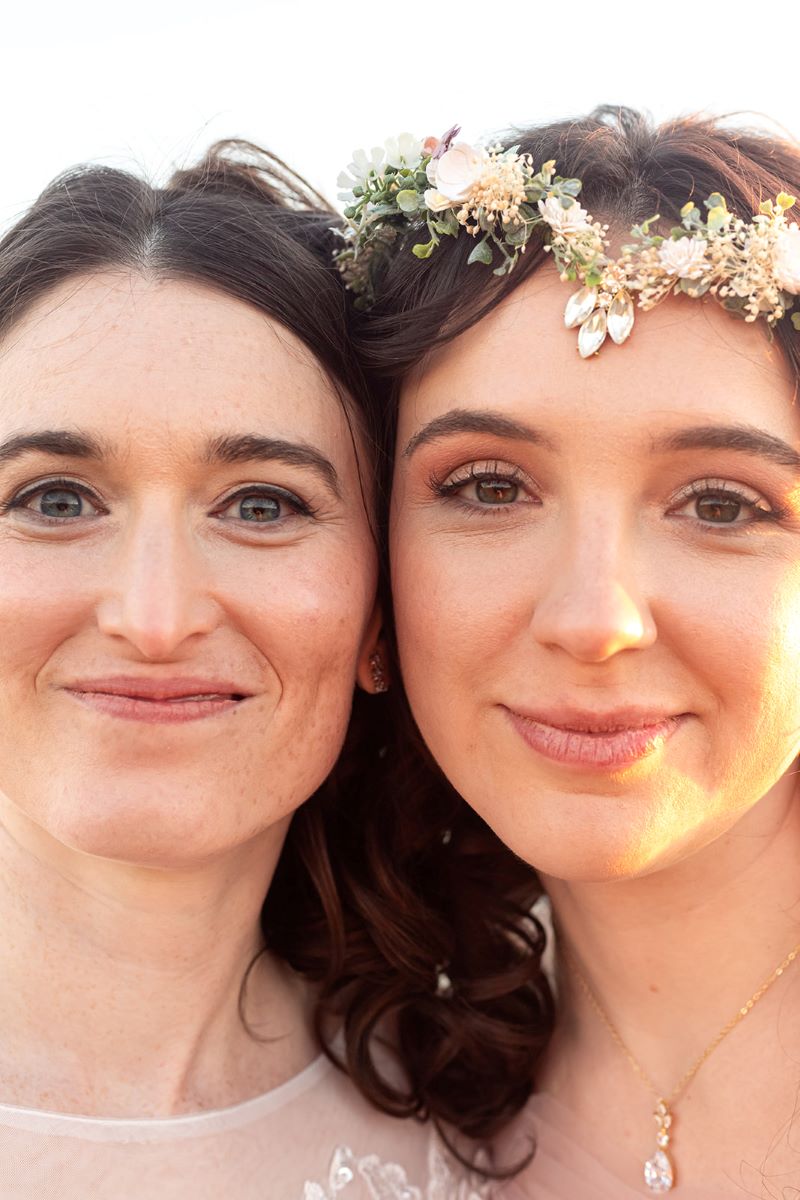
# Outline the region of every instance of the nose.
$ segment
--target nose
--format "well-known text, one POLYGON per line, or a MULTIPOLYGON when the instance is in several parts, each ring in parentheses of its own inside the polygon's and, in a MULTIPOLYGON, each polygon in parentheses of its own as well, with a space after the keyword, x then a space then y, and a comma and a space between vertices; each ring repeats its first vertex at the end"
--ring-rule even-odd
POLYGON ((206 572, 184 515, 179 512, 170 513, 168 503, 153 501, 148 510, 138 513, 126 531, 105 592, 98 605, 97 618, 100 631, 110 636, 125 639, 145 659, 167 661, 173 658, 187 640, 194 636, 211 632, 219 621, 218 605, 210 593, 206 572))
POLYGON ((606 526, 591 525, 575 532, 566 545, 561 545, 533 614, 532 631, 541 644, 558 647, 577 660, 592 663, 605 662, 621 651, 647 647, 656 640, 657 630, 649 605, 640 591, 630 548, 626 547, 623 533, 606 526))

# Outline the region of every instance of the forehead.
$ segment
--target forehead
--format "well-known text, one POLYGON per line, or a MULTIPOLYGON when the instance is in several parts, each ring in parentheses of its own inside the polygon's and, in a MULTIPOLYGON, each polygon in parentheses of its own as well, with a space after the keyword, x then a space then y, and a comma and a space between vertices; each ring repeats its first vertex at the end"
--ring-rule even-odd
POLYGON ((227 431, 235 424, 257 427, 267 422, 272 433, 289 435, 300 430, 307 436, 341 433, 347 425, 338 399, 326 374, 309 349, 288 330, 248 304, 196 283, 153 279, 122 273, 107 273, 68 281, 46 295, 8 333, 0 346, 0 430, 6 431, 24 421, 27 426, 76 423, 117 441, 126 434, 146 439, 168 432, 170 437, 204 437, 216 427, 227 431))
POLYGON ((408 378, 401 396, 400 437, 409 437, 425 423, 455 408, 494 410, 544 426, 564 440, 583 435, 599 439, 624 439, 708 417, 742 423, 767 422, 776 434, 792 441, 800 437, 800 421, 795 404, 795 378, 777 342, 770 342, 764 322, 748 324, 724 311, 716 302, 673 297, 647 313, 638 310, 631 338, 620 347, 608 340, 596 357, 586 360, 577 354, 577 331, 564 328, 563 308, 575 285, 561 283, 557 271, 548 264, 531 276, 483 320, 431 355, 408 378))

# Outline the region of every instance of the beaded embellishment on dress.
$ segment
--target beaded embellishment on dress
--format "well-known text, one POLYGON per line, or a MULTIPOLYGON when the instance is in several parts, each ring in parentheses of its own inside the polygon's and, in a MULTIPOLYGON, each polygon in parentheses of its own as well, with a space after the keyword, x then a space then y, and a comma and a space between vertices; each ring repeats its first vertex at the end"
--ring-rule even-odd
POLYGON ((349 1147, 339 1147, 334 1153, 325 1184, 307 1181, 304 1186, 303 1200, 345 1200, 351 1193, 353 1184, 362 1181, 371 1200, 488 1200, 488 1187, 474 1177, 467 1179, 456 1176, 432 1137, 429 1145, 427 1179, 421 1188, 409 1182, 405 1169, 397 1163, 383 1163, 375 1154, 357 1158, 349 1147))

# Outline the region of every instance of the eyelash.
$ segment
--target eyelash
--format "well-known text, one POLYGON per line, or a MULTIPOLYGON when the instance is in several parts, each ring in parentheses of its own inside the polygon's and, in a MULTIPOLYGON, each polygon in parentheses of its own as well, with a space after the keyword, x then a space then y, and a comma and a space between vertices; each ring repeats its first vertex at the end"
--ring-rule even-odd
POLYGON ((458 493, 472 482, 476 484, 496 482, 515 486, 526 491, 529 498, 522 503, 541 503, 529 493, 534 483, 519 467, 497 461, 483 461, 469 464, 443 479, 433 474, 429 477, 429 485, 433 493, 441 498, 458 505, 463 512, 485 516, 497 516, 496 511, 515 507, 517 503, 516 499, 510 502, 491 505, 482 505, 475 501, 466 501, 458 493))
MULTIPOLYGON (((94 507, 100 510, 99 514, 84 514, 71 518, 57 518, 29 509, 40 522, 52 526, 63 526, 75 523, 81 519, 90 519, 107 511, 94 493, 84 485, 74 479, 55 477, 37 483, 18 492, 8 500, 0 503, 0 517, 16 510, 25 510, 30 502, 47 491, 60 489, 76 493, 88 501, 94 507)), ((291 515, 313 517, 316 510, 294 493, 274 485, 252 485, 241 487, 226 497, 216 505, 213 515, 217 515, 239 500, 252 496, 264 497, 280 501, 292 509, 291 515)), ((282 516, 270 522, 247 521, 243 518, 235 518, 243 525, 281 525, 288 517, 282 516)))
POLYGON ((709 478, 694 481, 678 493, 670 507, 671 511, 690 503, 692 499, 709 498, 721 498, 738 503, 750 512, 749 518, 743 521, 723 522, 704 521, 702 517, 697 516, 697 521, 705 528, 712 528, 723 531, 727 528, 741 528, 766 521, 776 523, 786 519, 791 515, 789 510, 776 505, 765 508, 759 506, 768 503, 761 494, 742 485, 734 486, 728 481, 717 478, 709 478))
MULTIPOLYGON (((434 494, 456 505, 468 515, 494 519, 499 518, 504 510, 516 507, 519 502, 515 499, 507 503, 487 504, 466 500, 458 493, 471 483, 494 482, 510 484, 526 490, 529 498, 522 503, 540 504, 539 500, 529 493, 534 482, 519 468, 499 462, 474 462, 443 479, 431 474, 429 485, 434 494)), ((721 522, 704 521, 699 515, 695 520, 705 529, 713 529, 724 532, 727 526, 740 529, 764 521, 776 523, 787 519, 791 514, 788 509, 772 504, 769 508, 759 507, 767 502, 760 494, 741 485, 737 487, 724 480, 708 478, 694 481, 679 492, 670 505, 670 511, 690 503, 693 498, 720 498, 737 502, 750 511, 750 517, 745 521, 721 522)))

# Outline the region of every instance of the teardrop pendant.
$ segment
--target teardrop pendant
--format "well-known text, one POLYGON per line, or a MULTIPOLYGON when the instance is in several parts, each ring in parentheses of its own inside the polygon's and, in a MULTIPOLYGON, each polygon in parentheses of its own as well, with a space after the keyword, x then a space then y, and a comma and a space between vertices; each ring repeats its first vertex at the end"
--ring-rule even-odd
POLYGON ((670 1140, 670 1130, 672 1123, 672 1116, 664 1099, 658 1101, 654 1114, 657 1130, 656 1138, 657 1148, 652 1156, 644 1163, 644 1180, 651 1192, 661 1194, 672 1190, 674 1183, 674 1166, 667 1151, 670 1140))
POLYGON ((579 330, 578 339, 578 347, 581 358, 587 358, 597 353, 605 340, 607 331, 606 310, 600 309, 594 312, 584 321, 579 330))
POLYGON ((583 287, 569 298, 565 307, 564 320, 566 328, 573 328, 581 324, 593 311, 597 297, 597 288, 583 287))
POLYGON ((616 293, 609 307, 607 324, 609 335, 616 344, 622 344, 629 336, 632 330, 634 322, 634 305, 629 293, 623 289, 616 293))

